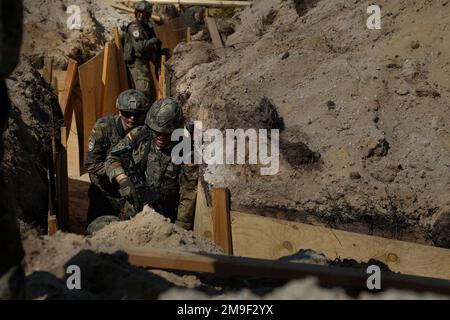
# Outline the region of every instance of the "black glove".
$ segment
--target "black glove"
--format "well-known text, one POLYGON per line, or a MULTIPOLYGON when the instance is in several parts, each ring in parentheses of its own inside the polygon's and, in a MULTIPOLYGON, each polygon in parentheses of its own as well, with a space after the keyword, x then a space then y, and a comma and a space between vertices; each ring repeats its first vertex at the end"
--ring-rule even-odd
POLYGON ((130 179, 126 178, 127 179, 122 180, 119 185, 120 187, 119 192, 122 197, 130 201, 134 204, 136 204, 137 194, 134 186, 130 179))

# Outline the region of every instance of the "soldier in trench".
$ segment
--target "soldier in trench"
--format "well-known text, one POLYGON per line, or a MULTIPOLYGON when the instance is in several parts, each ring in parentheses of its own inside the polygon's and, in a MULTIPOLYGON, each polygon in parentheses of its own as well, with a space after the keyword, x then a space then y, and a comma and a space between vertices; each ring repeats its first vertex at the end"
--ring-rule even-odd
POLYGON ((157 70, 160 64, 161 56, 164 51, 161 48, 161 42, 157 37, 154 30, 155 24, 151 21, 152 9, 152 5, 145 1, 136 2, 135 9, 135 15, 136 19, 129 24, 126 28, 122 38, 124 43, 124 58, 130 77, 130 86, 144 93, 152 104, 156 98, 156 92, 151 75, 150 62, 152 62, 156 67, 155 73, 158 74, 157 70))
POLYGON ((137 128, 130 132, 124 139, 120 141, 108 157, 106 161, 106 172, 112 182, 116 182, 120 187, 120 193, 126 199, 129 206, 134 207, 134 213, 131 209, 130 217, 138 213, 141 208, 137 208, 139 196, 137 195, 139 186, 135 185, 126 169, 129 165, 126 161, 132 160, 139 176, 137 180, 143 181, 145 192, 155 200, 151 203, 143 203, 149 204, 158 212, 171 219, 177 225, 188 230, 192 229, 193 224, 198 175, 198 166, 191 164, 177 164, 172 157, 172 151, 176 143, 171 140, 171 136, 174 131, 183 127, 184 120, 181 108, 175 100, 168 98, 154 102, 146 117, 145 125, 137 128), (127 160, 115 155, 121 150, 127 150, 130 154, 127 160))
MULTIPOLYGON (((105 171, 105 160, 112 148, 132 130, 138 126, 143 124, 146 114, 151 104, 143 93, 133 89, 122 92, 119 96, 116 103, 119 114, 110 114, 98 120, 92 130, 89 140, 88 152, 85 165, 90 177, 91 183, 89 191, 90 204, 88 212, 88 224, 100 217, 107 217, 100 220, 111 220, 111 217, 119 217, 122 212, 124 202, 121 197, 118 191, 119 187, 115 182, 110 182, 105 171)), ((88 226, 88 234, 91 232, 88 226)))

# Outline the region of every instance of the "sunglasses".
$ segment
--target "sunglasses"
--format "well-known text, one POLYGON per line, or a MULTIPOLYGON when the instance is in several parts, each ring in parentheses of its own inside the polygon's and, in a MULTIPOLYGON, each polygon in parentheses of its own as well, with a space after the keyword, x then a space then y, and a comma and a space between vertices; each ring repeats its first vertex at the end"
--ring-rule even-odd
POLYGON ((126 118, 132 118, 130 117, 138 118, 143 117, 145 114, 145 112, 141 112, 125 111, 121 111, 120 114, 126 118))

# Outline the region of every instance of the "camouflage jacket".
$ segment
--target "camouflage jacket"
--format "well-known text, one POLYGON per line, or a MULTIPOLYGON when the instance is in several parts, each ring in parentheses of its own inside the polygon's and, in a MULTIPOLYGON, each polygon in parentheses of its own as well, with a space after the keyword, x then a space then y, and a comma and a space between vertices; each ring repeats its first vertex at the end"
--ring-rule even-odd
POLYGON ((109 115, 99 119, 94 126, 90 135, 87 157, 85 163, 86 168, 89 173, 98 176, 105 175, 105 161, 110 151, 121 139, 125 137, 125 132, 122 125, 120 115, 109 114, 109 115))
MULTIPOLYGON (((139 142, 133 149, 131 153, 136 164, 141 166, 143 176, 147 184, 158 193, 159 198, 158 203, 164 212, 159 212, 184 224, 192 226, 194 215, 196 192, 198 177, 198 166, 192 165, 176 164, 172 162, 171 155, 171 147, 160 150, 156 150, 152 137, 139 142), (148 154, 146 159, 143 158, 148 154)), ((109 155, 106 162, 106 172, 111 181, 120 174, 126 173, 121 162, 120 158, 109 155)), ((117 150, 131 145, 135 139, 140 139, 141 132, 145 126, 141 126, 133 130, 112 149, 117 150)))
POLYGON ((153 22, 149 21, 148 23, 144 24, 137 21, 133 21, 127 26, 124 39, 124 57, 127 64, 131 65, 137 62, 139 63, 148 64, 149 61, 156 62, 160 59, 160 42, 155 33, 153 22))

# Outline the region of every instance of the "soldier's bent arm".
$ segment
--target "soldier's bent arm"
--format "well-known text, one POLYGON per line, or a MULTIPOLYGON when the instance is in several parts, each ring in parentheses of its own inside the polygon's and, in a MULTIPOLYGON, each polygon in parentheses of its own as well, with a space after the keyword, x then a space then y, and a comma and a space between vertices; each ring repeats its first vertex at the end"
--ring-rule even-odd
POLYGON ((142 56, 148 51, 150 47, 158 43, 159 39, 155 36, 149 39, 146 39, 142 38, 138 28, 136 26, 132 25, 131 25, 129 30, 131 41, 131 43, 137 55, 138 56, 142 56))
POLYGON ((194 218, 195 208, 195 204, 197 192, 198 177, 198 173, 199 169, 197 165, 184 165, 181 173, 180 180, 180 200, 178 208, 177 224, 181 225, 187 229, 192 229, 194 218))
MULTIPOLYGON (((142 128, 143 127, 139 127, 134 129, 130 132, 122 139, 121 139, 108 155, 105 162, 105 168, 106 174, 109 178, 112 183, 117 177, 126 175, 126 173, 120 158, 121 157, 113 155, 114 151, 117 151, 129 147, 133 140, 137 138, 141 132, 142 128)), ((133 150, 133 157, 139 150, 133 150)))
POLYGON ((88 151, 85 166, 87 171, 94 174, 101 175, 105 175, 105 160, 107 156, 106 144, 107 134, 103 123, 99 120, 94 126, 91 132, 89 139, 88 151))
MULTIPOLYGON (((116 178, 117 177, 125 174, 125 171, 122 165, 121 160, 119 157, 111 155, 111 152, 107 157, 105 163, 105 168, 106 174, 111 182, 113 182, 116 178)), ((125 138, 120 141, 113 149, 112 152, 119 149, 126 147, 128 144, 128 140, 126 136, 125 138)))

